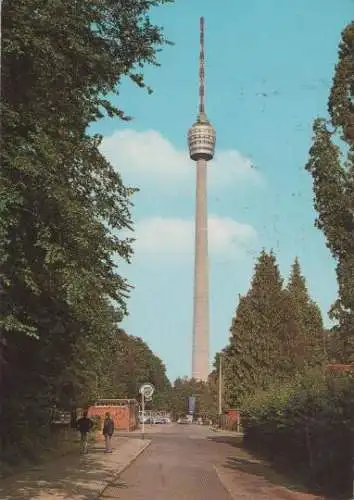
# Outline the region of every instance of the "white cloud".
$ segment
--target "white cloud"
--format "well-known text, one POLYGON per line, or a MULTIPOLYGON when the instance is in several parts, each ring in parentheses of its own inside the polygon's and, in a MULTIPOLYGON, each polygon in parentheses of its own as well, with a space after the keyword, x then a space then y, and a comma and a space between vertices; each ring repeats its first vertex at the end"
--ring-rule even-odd
MULTIPOLYGON (((130 129, 117 131, 102 140, 101 151, 106 157, 123 175, 126 182, 133 182, 147 180, 164 185, 169 182, 173 185, 177 182, 184 182, 190 179, 192 185, 195 175, 193 163, 189 158, 186 150, 178 150, 170 141, 154 130, 140 132, 130 129)), ((209 184, 225 187, 242 183, 262 184, 262 177, 252 165, 251 161, 236 150, 217 151, 214 160, 210 162, 209 175, 209 184)))
MULTIPOLYGON (((194 219, 153 217, 139 221, 136 225, 135 237, 136 241, 134 245, 135 249, 138 254, 172 255, 177 255, 181 257, 192 254, 194 249, 194 219)), ((228 217, 220 217, 213 215, 208 218, 209 253, 213 257, 225 259, 233 259, 242 257, 249 247, 252 246, 257 238, 256 230, 250 225, 238 222, 228 217)))

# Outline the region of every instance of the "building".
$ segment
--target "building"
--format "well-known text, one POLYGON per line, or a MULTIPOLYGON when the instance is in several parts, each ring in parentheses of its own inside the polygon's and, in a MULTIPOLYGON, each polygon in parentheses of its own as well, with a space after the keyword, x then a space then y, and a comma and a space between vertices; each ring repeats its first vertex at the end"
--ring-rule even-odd
POLYGON ((208 224, 207 201, 207 165, 214 155, 216 136, 215 130, 207 118, 205 110, 205 97, 204 93, 205 85, 204 29, 204 19, 203 16, 200 20, 200 53, 199 76, 199 109, 197 120, 188 132, 188 142, 190 157, 196 164, 196 201, 195 224, 195 254, 194 287, 193 330, 192 365, 192 377, 201 381, 207 381, 209 372, 209 290, 208 267, 208 224))

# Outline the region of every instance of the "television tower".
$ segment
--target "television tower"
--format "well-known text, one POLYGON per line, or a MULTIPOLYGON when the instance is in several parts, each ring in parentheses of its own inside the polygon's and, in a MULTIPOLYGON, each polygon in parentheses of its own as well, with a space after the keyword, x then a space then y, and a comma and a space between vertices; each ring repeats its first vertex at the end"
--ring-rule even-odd
POLYGON ((205 98, 204 94, 205 80, 204 33, 204 18, 200 17, 200 50, 199 73, 199 112, 196 121, 188 132, 188 142, 190 158, 196 162, 196 202, 195 225, 195 255, 194 288, 193 333, 192 368, 192 377, 200 381, 207 381, 209 373, 209 300, 208 267, 208 227, 207 204, 207 162, 213 158, 215 149, 216 135, 215 130, 207 118, 205 111, 205 98))

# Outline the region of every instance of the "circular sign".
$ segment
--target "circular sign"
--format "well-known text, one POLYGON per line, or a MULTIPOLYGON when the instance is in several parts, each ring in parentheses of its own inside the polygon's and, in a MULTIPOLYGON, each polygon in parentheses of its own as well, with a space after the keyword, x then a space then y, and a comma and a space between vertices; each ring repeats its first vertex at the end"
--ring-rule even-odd
POLYGON ((140 394, 145 394, 143 395, 147 398, 151 398, 153 394, 155 389, 153 385, 149 383, 146 383, 142 385, 139 390, 140 394))

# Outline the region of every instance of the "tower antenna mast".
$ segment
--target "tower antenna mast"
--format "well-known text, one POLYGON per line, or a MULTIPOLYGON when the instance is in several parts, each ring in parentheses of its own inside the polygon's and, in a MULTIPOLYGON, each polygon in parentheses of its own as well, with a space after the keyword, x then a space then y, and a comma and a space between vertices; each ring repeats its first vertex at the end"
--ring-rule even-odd
POLYGON ((205 65, 204 42, 204 17, 200 17, 200 49, 199 72, 199 115, 205 115, 205 65))

